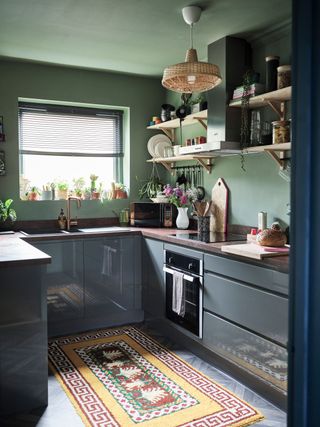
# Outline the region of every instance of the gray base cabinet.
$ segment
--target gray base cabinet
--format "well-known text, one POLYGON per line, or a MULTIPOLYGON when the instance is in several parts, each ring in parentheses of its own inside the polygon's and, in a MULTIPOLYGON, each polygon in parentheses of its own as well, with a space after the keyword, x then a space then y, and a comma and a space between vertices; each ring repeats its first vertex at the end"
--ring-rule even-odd
POLYGON ((0 303, 0 415, 23 412, 27 413, 36 408, 46 406, 48 402, 47 333, 47 316, 46 289, 42 279, 45 267, 40 265, 0 267, 0 279, 2 296, 0 303))
POLYGON ((269 392, 274 394, 272 400, 277 401, 276 394, 280 396, 285 394, 287 387, 287 356, 288 322, 288 275, 246 263, 211 255, 205 255, 204 260, 205 273, 204 280, 204 319, 203 342, 205 346, 235 366, 237 370, 241 369, 248 374, 269 387, 269 392))
POLYGON ((146 317, 165 318, 165 291, 163 267, 163 242, 146 238, 143 242, 143 256, 142 260, 143 282, 143 306, 146 313, 146 317))
POLYGON ((48 330, 49 336, 55 336, 78 332, 96 328, 108 327, 142 321, 143 317, 141 298, 141 236, 120 236, 95 238, 55 240, 50 241, 32 242, 32 244, 52 257, 52 264, 48 267, 44 278, 47 288, 48 318, 48 330))
POLYGON ((141 289, 139 285, 140 268, 139 263, 139 240, 124 237, 122 238, 104 238, 85 240, 84 245, 85 297, 85 316, 88 318, 127 312, 133 310, 141 310, 141 289))

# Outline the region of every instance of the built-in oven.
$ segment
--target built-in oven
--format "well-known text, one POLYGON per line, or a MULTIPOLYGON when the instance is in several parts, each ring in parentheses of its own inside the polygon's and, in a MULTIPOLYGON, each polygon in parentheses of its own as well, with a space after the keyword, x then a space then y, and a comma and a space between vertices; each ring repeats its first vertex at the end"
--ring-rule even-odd
POLYGON ((165 250, 164 255, 164 265, 163 269, 165 274, 166 302, 166 317, 170 320, 202 339, 202 320, 203 298, 203 261, 189 256, 165 250))

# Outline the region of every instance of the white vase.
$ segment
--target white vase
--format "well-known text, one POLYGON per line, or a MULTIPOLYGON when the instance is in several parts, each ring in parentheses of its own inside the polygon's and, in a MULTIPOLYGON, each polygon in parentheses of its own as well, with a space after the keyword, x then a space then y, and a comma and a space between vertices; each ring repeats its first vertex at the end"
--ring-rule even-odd
POLYGON ((187 229, 189 225, 188 210, 188 208, 186 207, 178 207, 178 215, 176 219, 176 225, 178 229, 187 229))

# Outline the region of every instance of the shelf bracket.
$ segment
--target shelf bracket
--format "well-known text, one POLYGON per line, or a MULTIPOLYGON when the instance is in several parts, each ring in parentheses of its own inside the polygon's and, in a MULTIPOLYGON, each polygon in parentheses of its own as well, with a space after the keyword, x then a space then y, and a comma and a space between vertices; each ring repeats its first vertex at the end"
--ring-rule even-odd
POLYGON ((166 161, 163 161, 159 162, 165 169, 173 175, 173 171, 172 168, 174 167, 174 163, 164 162, 166 161))
POLYGON ((279 166, 281 170, 283 170, 285 166, 285 162, 286 160, 290 160, 290 158, 286 158, 284 157, 285 153, 284 151, 275 151, 271 149, 269 150, 265 150, 278 165, 279 166))
POLYGON ((174 131, 173 129, 169 129, 160 127, 158 128, 163 131, 166 135, 167 136, 168 136, 172 143, 174 140, 174 131))
POLYGON ((193 118, 196 119, 205 129, 206 131, 207 129, 207 125, 204 121, 204 119, 195 117, 193 118))
POLYGON ((195 160, 206 170, 208 174, 210 174, 213 166, 212 161, 211 159, 206 159, 206 160, 202 158, 194 158, 194 160, 195 160))
POLYGON ((275 113, 279 116, 280 120, 284 120, 285 118, 285 102, 280 102, 276 101, 266 100, 267 104, 273 109, 275 113))

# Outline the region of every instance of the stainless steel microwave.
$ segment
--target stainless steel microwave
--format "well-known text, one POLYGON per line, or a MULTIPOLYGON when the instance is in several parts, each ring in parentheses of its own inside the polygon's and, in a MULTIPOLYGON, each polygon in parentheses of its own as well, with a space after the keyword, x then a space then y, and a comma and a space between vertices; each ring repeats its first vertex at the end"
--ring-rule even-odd
POLYGON ((175 206, 169 203, 138 202, 132 202, 130 205, 130 225, 138 227, 167 227, 169 228, 175 226, 175 221, 177 214, 177 210, 175 206))

